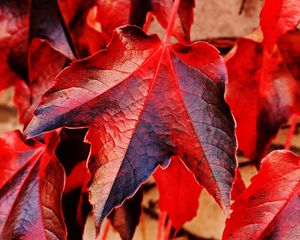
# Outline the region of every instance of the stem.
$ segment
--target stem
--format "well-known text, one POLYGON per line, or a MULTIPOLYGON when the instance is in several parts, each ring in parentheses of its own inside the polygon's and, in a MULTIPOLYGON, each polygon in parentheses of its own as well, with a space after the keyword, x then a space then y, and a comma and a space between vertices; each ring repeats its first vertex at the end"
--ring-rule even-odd
POLYGON ((243 0, 239 10, 239 15, 241 15, 244 9, 244 8, 246 1, 247 0, 243 0))
POLYGON ((146 235, 145 220, 145 214, 143 209, 142 208, 140 220, 141 228, 142 236, 142 240, 145 240, 146 239, 146 235))
POLYGON ((161 212, 160 210, 159 214, 158 225, 158 229, 157 240, 162 240, 163 235, 164 231, 164 228, 166 220, 167 215, 166 212, 161 212))
POLYGON ((108 234, 110 228, 110 224, 111 225, 109 220, 107 218, 107 220, 103 233, 102 240, 107 240, 108 234))
POLYGON ((295 130, 298 120, 298 117, 295 113, 292 117, 291 123, 288 133, 285 144, 284 149, 290 149, 291 143, 295 130))
POLYGON ((143 27, 143 30, 146 34, 148 31, 153 18, 153 13, 151 12, 149 12, 146 17, 146 21, 143 27))
POLYGON ((169 240, 170 236, 170 234, 172 227, 172 223, 170 219, 168 219, 167 226, 166 225, 164 240, 169 240))
POLYGON ((175 2, 174 2, 170 18, 169 23, 167 27, 166 33, 164 41, 164 43, 169 43, 172 33, 175 21, 177 14, 178 9, 180 4, 180 0, 175 0, 175 2))

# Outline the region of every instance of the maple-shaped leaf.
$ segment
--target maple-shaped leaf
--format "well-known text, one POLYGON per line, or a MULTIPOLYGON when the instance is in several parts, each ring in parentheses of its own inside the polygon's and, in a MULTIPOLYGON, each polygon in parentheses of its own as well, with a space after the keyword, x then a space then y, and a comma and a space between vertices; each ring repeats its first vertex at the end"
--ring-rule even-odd
POLYGON ((251 184, 236 202, 232 206, 233 211, 230 218, 227 219, 223 239, 229 239, 240 240, 247 239, 251 240, 262 239, 281 239, 296 240, 300 238, 300 207, 299 209, 300 201, 299 195, 300 189, 300 157, 287 150, 280 150, 270 153, 263 161, 258 174, 251 179, 251 184))
POLYGON ((294 30, 300 22, 300 7, 299 0, 264 0, 264 4, 261 13, 260 25, 263 32, 264 37, 264 41, 268 49, 271 50, 276 43, 279 38, 283 35, 289 31, 294 30))
POLYGON ((47 41, 38 39, 33 39, 28 51, 29 79, 29 83, 22 81, 17 81, 15 86, 15 90, 14 101, 17 105, 20 118, 20 122, 25 126, 29 123, 33 116, 34 111, 40 102, 42 96, 48 89, 54 85, 55 78, 58 74, 63 68, 67 59, 66 57, 52 48, 47 41))
POLYGON ((1 166, 4 174, 1 175, 0 202, 0 239, 66 239, 66 230, 61 209, 61 200, 64 183, 65 174, 63 168, 58 162, 54 154, 55 147, 58 140, 56 133, 45 135, 45 145, 32 140, 25 142, 22 135, 19 131, 15 131, 4 134, 0 139, 1 159, 1 166))
POLYGON ((123 240, 131 240, 134 234, 137 225, 138 225, 142 211, 142 207, 143 193, 141 189, 132 197, 133 198, 128 199, 119 207, 114 209, 108 216, 109 219, 111 223, 115 230, 117 230, 123 240))
POLYGON ((159 192, 159 207, 162 212, 166 212, 170 218, 172 222, 172 224, 175 228, 176 232, 181 228, 184 223, 191 220, 196 216, 198 208, 199 198, 201 192, 203 187, 197 182, 193 175, 182 162, 179 158, 172 158, 168 167, 164 170, 158 167, 153 176, 154 176, 159 192))
POLYGON ((180 157, 202 185, 213 195, 216 200, 226 211, 230 203, 230 193, 236 165, 236 142, 234 130, 235 126, 231 113, 224 99, 224 91, 226 79, 225 65, 217 50, 205 42, 198 42, 188 45, 162 43, 156 35, 147 36, 137 27, 128 26, 117 29, 107 49, 101 51, 86 59, 74 62, 57 77, 56 85, 45 94, 40 105, 35 112, 36 116, 27 127, 26 132, 28 138, 61 127, 79 127, 90 126, 86 139, 92 145, 88 165, 92 175, 90 200, 93 206, 98 227, 102 220, 114 207, 119 205, 128 197, 132 196, 143 182, 151 175, 159 164, 167 165, 171 156, 180 157))
MULTIPOLYGON (((174 0, 112 0, 100 0, 98 3, 98 18, 101 25, 103 31, 109 35, 118 27, 128 24, 136 25, 143 28, 146 18, 146 14, 151 11, 156 17, 161 26, 166 29, 168 25, 172 10, 172 7, 174 3, 174 0)), ((191 26, 193 22, 193 9, 195 6, 194 0, 181 0, 178 10, 178 15, 175 20, 173 31, 173 35, 181 42, 190 42, 190 32, 191 26)))
POLYGON ((56 0, 2 0, 0 3, 0 26, 1 30, 0 43, 1 52, 0 57, 1 64, 0 71, 2 78, 0 82, 0 89, 2 89, 13 85, 18 76, 23 79, 27 79, 27 55, 28 45, 33 38, 37 37, 48 41, 52 47, 70 59, 75 59, 71 43, 67 32, 64 27, 57 2, 56 0))
POLYGON ((237 121, 237 136, 240 150, 248 157, 254 160, 258 165, 272 139, 276 135, 282 124, 286 123, 291 115, 297 111, 296 107, 299 100, 299 92, 300 88, 299 75, 294 74, 291 70, 298 71, 297 66, 297 61, 292 67, 290 63, 295 59, 300 57, 300 49, 297 43, 300 39, 299 32, 285 34, 280 40, 287 43, 278 46, 271 54, 264 48, 262 43, 255 40, 242 38, 238 39, 233 55, 227 59, 227 64, 229 83, 226 92, 226 98, 237 121))

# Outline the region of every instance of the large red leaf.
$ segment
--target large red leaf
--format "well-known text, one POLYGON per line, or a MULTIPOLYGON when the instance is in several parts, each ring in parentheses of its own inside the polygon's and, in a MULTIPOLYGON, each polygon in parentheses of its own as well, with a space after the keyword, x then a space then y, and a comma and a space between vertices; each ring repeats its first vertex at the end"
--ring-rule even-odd
POLYGON ((50 87, 54 85, 55 78, 58 74, 63 68, 67 59, 66 57, 52 48, 47 41, 42 40, 38 39, 33 39, 28 51, 29 77, 29 82, 28 84, 23 81, 17 81, 15 88, 15 92, 14 101, 17 105, 19 110, 20 122, 26 126, 29 123, 33 116, 34 111, 38 105, 41 99, 41 97, 50 87))
POLYGON ((64 183, 64 170, 55 157, 54 152, 58 139, 55 133, 45 136, 45 145, 39 143, 34 141, 25 142, 20 132, 17 131, 4 134, 0 139, 1 157, 1 166, 5 175, 1 174, 0 203, 0 239, 31 239, 35 240, 42 239, 66 239, 66 230, 63 220, 61 208, 61 200, 64 183))
POLYGON ((27 80, 27 54, 28 44, 33 38, 38 37, 48 41, 51 46, 55 49, 71 59, 75 58, 71 47, 72 45, 69 40, 68 33, 65 29, 60 14, 59 8, 56 0, 2 0, 0 3, 0 26, 1 30, 0 43, 1 52, 0 57, 1 64, 0 69, 1 76, 0 86, 0 90, 13 85, 16 78, 16 74, 22 78, 27 80))
POLYGON ((179 156, 194 174, 199 182, 213 195, 216 200, 226 211, 230 202, 230 193, 236 165, 236 143, 234 131, 234 122, 229 109, 223 97, 226 78, 225 66, 217 50, 205 42, 197 42, 188 46, 180 44, 172 45, 160 42, 156 35, 147 36, 137 27, 127 26, 118 29, 107 49, 83 60, 74 62, 58 76, 56 84, 44 97, 35 117, 26 129, 27 136, 31 137, 63 126, 74 127, 90 126, 86 141, 91 142, 91 152, 89 158, 89 168, 92 176, 90 201, 94 206, 97 225, 116 206, 120 205, 127 197, 132 196, 138 188, 153 172, 158 164, 167 165, 171 156, 179 156))
POLYGON ((280 40, 282 44, 271 53, 270 53, 263 48, 263 44, 254 40, 242 38, 238 39, 236 48, 234 54, 228 59, 227 63, 229 82, 226 94, 226 98, 237 121, 237 134, 240 150, 248 157, 254 160, 259 164, 261 157, 265 154, 265 150, 274 136, 276 135, 281 125, 285 123, 293 113, 299 112, 296 107, 299 100, 299 94, 300 86, 297 63, 300 56, 300 49, 297 43, 300 38, 299 32, 285 34, 280 40), (296 59, 294 65, 290 64, 296 59))
POLYGON ((223 239, 227 239, 242 240, 247 239, 251 240, 262 239, 281 239, 296 240, 300 238, 300 200, 299 196, 300 188, 300 158, 291 152, 284 150, 271 152, 262 162, 261 168, 257 175, 252 178, 250 186, 232 206, 233 211, 230 218, 226 222, 226 227, 224 232, 223 239))
POLYGON ((159 200, 159 206, 161 211, 165 211, 169 216, 176 231, 180 229, 184 223, 191 220, 196 216, 198 208, 199 197, 202 190, 202 186, 198 184, 192 173, 189 171, 179 158, 172 158, 168 167, 164 170, 160 168, 155 171, 154 176, 159 192, 160 197, 159 200))
POLYGON ((279 38, 283 35, 289 31, 294 30, 300 22, 300 7, 299 0, 264 0, 264 4, 263 8, 261 12, 261 18, 260 23, 262 30, 264 34, 264 41, 266 44, 268 49, 271 50, 279 38))

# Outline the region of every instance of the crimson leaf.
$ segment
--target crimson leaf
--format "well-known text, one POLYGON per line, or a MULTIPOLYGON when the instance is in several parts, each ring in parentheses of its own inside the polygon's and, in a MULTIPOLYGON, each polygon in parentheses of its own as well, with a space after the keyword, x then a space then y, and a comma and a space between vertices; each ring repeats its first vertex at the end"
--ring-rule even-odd
POLYGON ((20 122, 24 124, 25 126, 29 123, 33 116, 34 111, 38 105, 41 99, 41 97, 50 87, 54 85, 54 81, 56 76, 63 68, 67 59, 66 57, 52 48, 47 41, 38 39, 33 39, 30 45, 28 52, 29 76, 29 82, 28 84, 23 81, 17 81, 15 85, 15 90, 14 101, 17 105, 20 118, 20 122))
POLYGON ((5 174, 1 176, 1 182, 3 186, 0 189, 0 239, 66 239, 66 230, 61 209, 61 200, 65 175, 63 168, 58 162, 54 154, 55 147, 58 141, 56 133, 50 134, 45 137, 45 145, 39 143, 34 141, 29 142, 25 142, 20 132, 16 131, 7 133, 0 137, 0 146, 2 157, 7 161, 0 161, 5 174))
POLYGON ((27 79, 27 55, 28 45, 34 37, 41 38, 48 41, 51 46, 52 47, 70 59, 75 59, 73 52, 72 45, 68 33, 65 29, 60 13, 59 7, 56 0, 2 0, 0 3, 0 26, 1 30, 0 43, 1 52, 0 57, 1 64, 0 68, 0 72, 3 77, 0 82, 0 90, 13 85, 17 77, 16 73, 23 79, 27 79))
POLYGON ((233 211, 231 216, 226 222, 226 227, 224 232, 223 239, 233 239, 237 240, 248 239, 283 239, 296 240, 300 238, 300 230, 299 226, 300 220, 300 210, 299 206, 300 202, 299 194, 300 190, 300 158, 291 152, 286 150, 272 151, 262 162, 261 168, 257 175, 251 179, 251 184, 248 188, 232 206, 233 211))
POLYGON ((294 113, 300 113, 298 104, 300 93, 298 60, 300 56, 300 49, 297 43, 300 38, 300 32, 290 32, 279 39, 278 47, 271 53, 264 48, 262 43, 254 39, 250 39, 242 38, 238 39, 237 44, 227 61, 229 83, 226 92, 226 97, 237 122, 237 136, 240 150, 248 157, 254 160, 258 166, 265 152, 273 137, 276 135, 282 124, 286 123, 290 116, 294 113))
POLYGON ((227 104, 224 100, 224 90, 226 78, 225 66, 217 50, 205 42, 197 42, 189 45, 161 43, 156 35, 147 36, 138 27, 126 26, 117 30, 108 48, 86 59, 74 62, 58 76, 56 85, 47 92, 36 112, 36 116, 26 129, 27 136, 31 137, 63 126, 70 127, 79 127, 90 126, 86 139, 92 144, 88 163, 92 178, 90 189, 91 193, 91 202, 94 206, 96 221, 98 227, 105 216, 116 206, 120 205, 127 197, 132 196, 139 187, 154 171, 158 164, 167 165, 171 156, 179 156, 194 174, 200 184, 206 188, 226 211, 230 203, 230 193, 236 165, 236 141, 234 131, 234 122, 227 104))
POLYGON ((268 49, 272 50, 278 39, 283 35, 289 31, 294 30, 300 22, 300 5, 298 0, 264 0, 264 4, 263 8, 261 12, 261 16, 260 25, 264 34, 264 41, 268 49))
POLYGON ((184 223, 191 220, 196 216, 198 207, 199 197, 203 187, 197 183, 193 175, 184 165, 180 159, 174 157, 172 158, 168 167, 163 171, 160 167, 155 171, 154 176, 160 196, 159 201, 159 205, 161 212, 165 211, 169 216, 176 231, 180 229, 184 223))

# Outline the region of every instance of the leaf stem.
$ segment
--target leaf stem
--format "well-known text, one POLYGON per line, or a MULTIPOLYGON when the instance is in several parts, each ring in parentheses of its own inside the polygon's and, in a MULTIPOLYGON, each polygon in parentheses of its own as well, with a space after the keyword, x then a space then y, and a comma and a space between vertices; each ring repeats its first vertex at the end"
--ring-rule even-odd
POLYGON ((169 240, 171 231, 172 229, 172 223, 169 217, 165 231, 164 240, 169 240))
POLYGON ((146 21, 143 27, 143 31, 146 33, 148 32, 150 25, 153 19, 153 14, 152 12, 148 12, 147 16, 146 17, 146 21))
POLYGON ((166 212, 161 212, 161 211, 159 212, 158 227, 157 240, 162 240, 163 238, 164 228, 167 216, 166 212))
POLYGON ((109 220, 107 219, 106 225, 105 225, 103 233, 102 240, 107 240, 108 234, 110 228, 110 224, 111 225, 109 220))
POLYGON ((291 123, 288 133, 285 144, 284 149, 290 149, 291 143, 295 130, 298 120, 298 115, 294 114, 292 117, 291 123))
POLYGON ((242 0, 242 1, 239 11, 239 15, 241 15, 243 11, 245 6, 246 0, 242 0))
POLYGON ((164 42, 165 43, 169 43, 173 30, 174 25, 176 18, 178 10, 180 4, 180 0, 175 0, 173 6, 169 22, 167 28, 165 37, 164 42))

